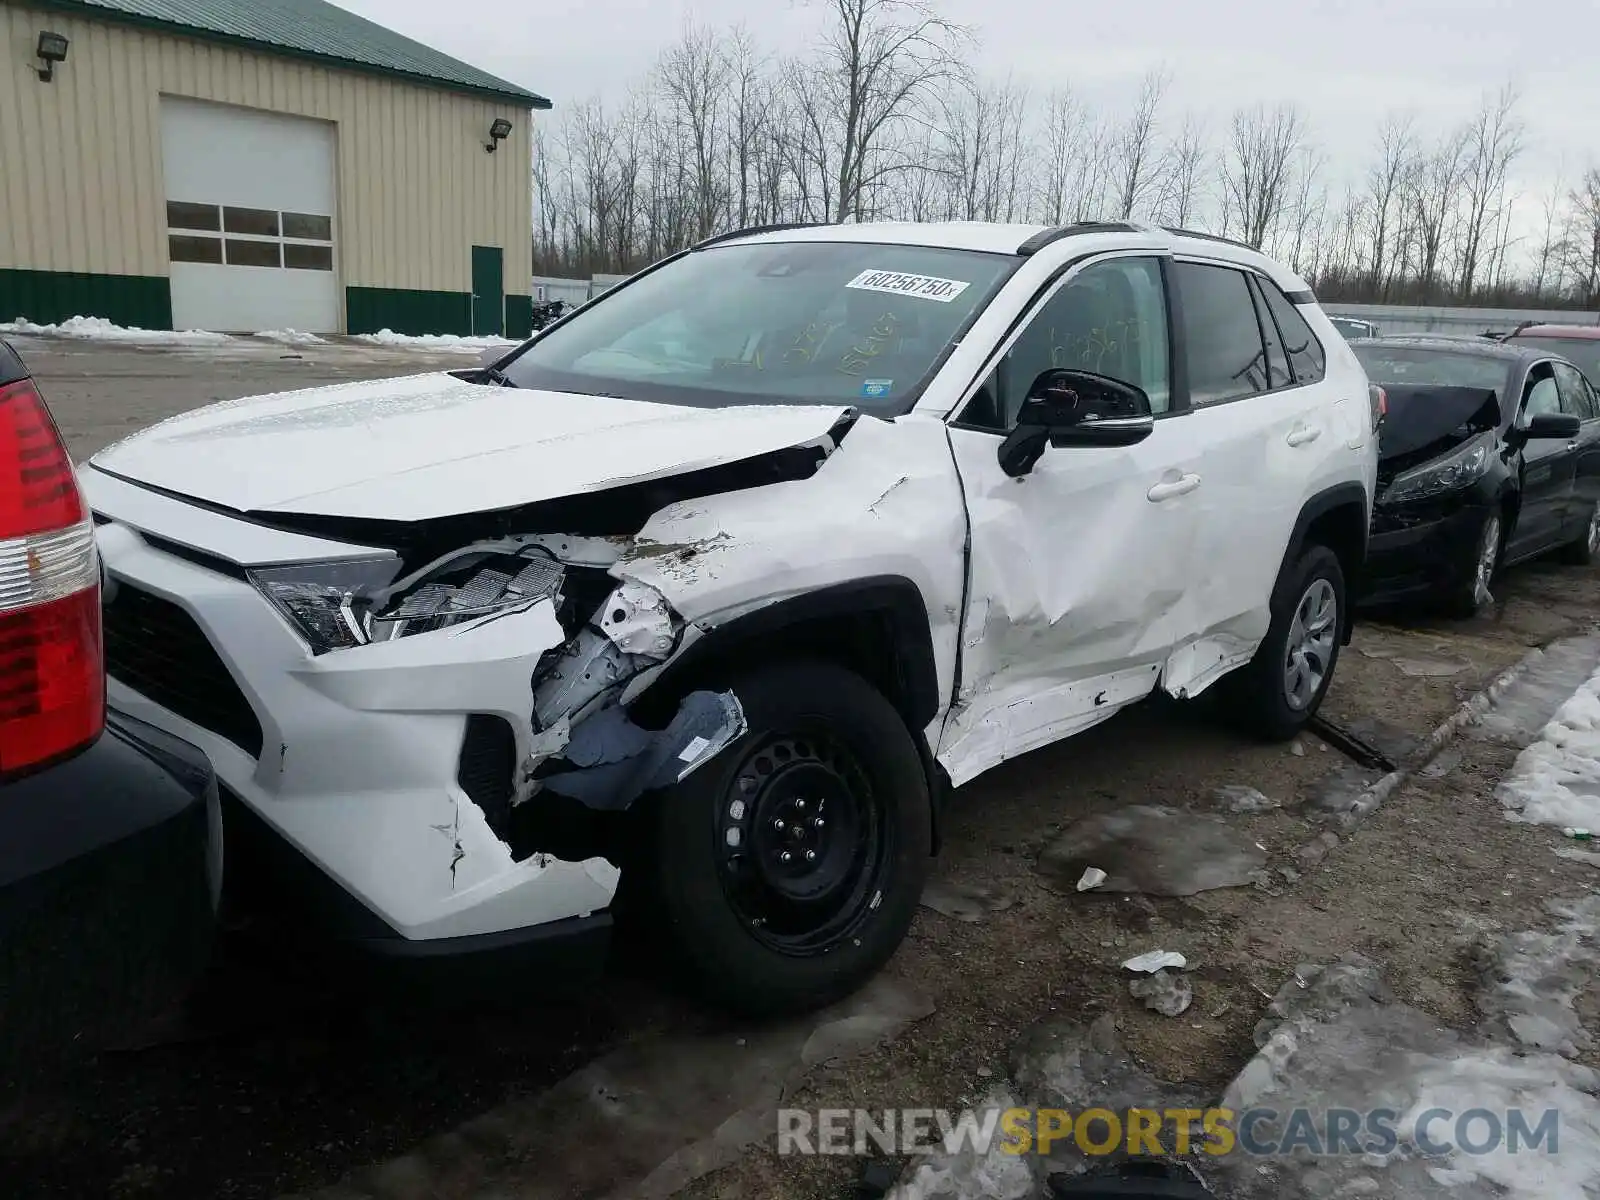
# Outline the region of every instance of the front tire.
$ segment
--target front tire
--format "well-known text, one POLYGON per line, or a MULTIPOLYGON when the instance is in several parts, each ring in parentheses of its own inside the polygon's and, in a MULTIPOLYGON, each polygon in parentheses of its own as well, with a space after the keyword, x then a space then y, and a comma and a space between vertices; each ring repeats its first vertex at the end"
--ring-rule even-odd
POLYGON ((1490 587, 1497 572, 1502 550, 1503 526, 1500 512, 1491 512, 1486 518, 1477 540, 1474 544, 1473 559, 1468 569, 1467 577, 1447 603, 1450 613, 1458 618, 1469 619, 1479 615, 1492 601, 1490 587))
POLYGON ((648 862, 652 894, 687 983, 714 1003, 748 1016, 813 1011, 854 991, 876 973, 902 943, 916 911, 930 865, 932 813, 928 781, 911 730, 886 698, 858 675, 830 663, 799 662, 758 669, 730 682, 746 714, 748 731, 721 755, 660 798, 648 862))
POLYGON ((1239 671, 1230 693, 1238 719, 1247 731, 1271 741, 1286 741, 1300 734, 1317 710, 1331 683, 1339 654, 1347 589, 1339 558, 1327 546, 1313 545, 1281 576, 1273 597, 1271 626, 1251 662, 1239 671))

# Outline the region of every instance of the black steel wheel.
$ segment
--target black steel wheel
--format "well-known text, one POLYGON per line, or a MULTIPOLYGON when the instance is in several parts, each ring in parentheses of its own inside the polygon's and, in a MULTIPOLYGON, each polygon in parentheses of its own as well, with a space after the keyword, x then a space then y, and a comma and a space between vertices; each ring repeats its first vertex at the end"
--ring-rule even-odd
POLYGON ((863 679, 839 666, 818 661, 775 665, 729 681, 746 714, 748 732, 725 752, 660 798, 647 866, 653 880, 652 899, 673 940, 674 960, 700 992, 731 1009, 754 1014, 810 1010, 851 993, 879 969, 903 939, 916 910, 929 865, 932 819, 928 781, 911 731, 891 703, 863 679))

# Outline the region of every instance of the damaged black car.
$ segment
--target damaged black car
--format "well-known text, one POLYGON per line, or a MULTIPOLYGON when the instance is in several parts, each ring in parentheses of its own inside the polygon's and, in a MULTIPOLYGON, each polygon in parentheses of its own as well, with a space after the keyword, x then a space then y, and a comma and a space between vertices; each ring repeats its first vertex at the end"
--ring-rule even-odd
POLYGON ((1492 601, 1490 586, 1500 569, 1555 550, 1578 565, 1593 561, 1600 543, 1600 402, 1582 373, 1564 358, 1521 347, 1438 339, 1390 337, 1352 344, 1368 375, 1386 394, 1387 413, 1380 431, 1380 460, 1364 604, 1431 601, 1459 616, 1474 616, 1492 601))

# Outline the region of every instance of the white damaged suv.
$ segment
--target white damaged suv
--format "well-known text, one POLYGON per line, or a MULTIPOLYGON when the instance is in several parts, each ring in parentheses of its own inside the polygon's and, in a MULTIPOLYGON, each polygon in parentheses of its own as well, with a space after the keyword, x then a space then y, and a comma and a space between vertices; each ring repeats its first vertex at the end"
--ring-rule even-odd
POLYGON ((907 933, 936 847, 942 796, 1005 760, 1091 727, 1157 690, 1188 698, 1215 686, 1266 737, 1291 737, 1318 708, 1350 631, 1349 592, 1365 558, 1381 398, 1300 277, 1250 249, 1203 235, 1118 222, 1048 228, 959 223, 781 227, 719 237, 653 266, 483 367, 254 397, 182 414, 103 451, 81 469, 106 569, 104 627, 113 701, 207 750, 227 794, 229 870, 255 862, 337 934, 398 956, 592 951, 604 946, 620 894, 672 939, 673 956, 710 997, 748 1012, 805 1009, 848 993, 882 965, 907 933))

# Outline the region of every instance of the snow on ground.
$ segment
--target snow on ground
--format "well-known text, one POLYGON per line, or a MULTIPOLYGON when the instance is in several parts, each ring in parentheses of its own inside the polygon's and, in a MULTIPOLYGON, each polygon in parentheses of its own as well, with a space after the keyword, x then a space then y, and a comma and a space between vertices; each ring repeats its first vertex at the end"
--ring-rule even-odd
POLYGON ((315 345, 326 344, 324 339, 314 334, 301 332, 291 329, 258 332, 255 336, 261 339, 292 346, 299 345, 315 345))
POLYGON ((9 323, 0 324, 0 334, 70 338, 80 340, 149 344, 195 345, 220 344, 232 340, 225 334, 197 330, 183 331, 146 330, 135 327, 121 327, 103 318, 75 316, 66 321, 52 325, 39 325, 21 318, 9 323))
POLYGON ((1596 671, 1560 706, 1535 740, 1523 750, 1496 792, 1514 821, 1593 831, 1600 830, 1600 671, 1596 671))
POLYGON ((514 340, 492 336, 474 337, 451 335, 402 335, 385 328, 377 333, 356 335, 356 340, 371 344, 394 347, 475 353, 486 349, 508 347, 518 344, 514 340))

